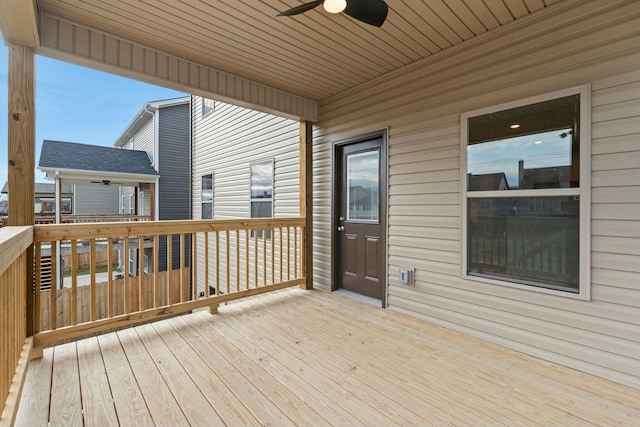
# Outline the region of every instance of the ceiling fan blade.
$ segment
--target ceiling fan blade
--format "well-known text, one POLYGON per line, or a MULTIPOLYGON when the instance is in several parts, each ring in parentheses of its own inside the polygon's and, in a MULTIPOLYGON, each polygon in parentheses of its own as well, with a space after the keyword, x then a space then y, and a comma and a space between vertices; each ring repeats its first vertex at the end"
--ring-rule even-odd
POLYGON ((384 23, 388 14, 388 7, 384 0, 347 0, 347 6, 343 13, 355 19, 368 24, 379 27, 384 23))
POLYGON ((276 16, 290 16, 300 14, 310 10, 322 4, 324 0, 318 0, 303 4, 299 6, 294 7, 286 11, 280 13, 276 16))

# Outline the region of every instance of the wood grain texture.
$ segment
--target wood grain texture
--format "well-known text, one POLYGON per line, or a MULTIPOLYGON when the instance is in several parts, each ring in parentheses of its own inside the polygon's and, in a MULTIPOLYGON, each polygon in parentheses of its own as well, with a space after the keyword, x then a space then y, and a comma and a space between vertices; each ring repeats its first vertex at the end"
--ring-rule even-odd
POLYGON ((24 425, 42 425, 42 414, 49 414, 48 399, 35 398, 49 393, 50 381, 46 371, 54 372, 50 421, 60 420, 73 421, 72 412, 54 403, 58 392, 71 402, 80 402, 75 387, 82 388, 82 407, 85 426, 104 402, 106 376, 120 425, 275 425, 330 425, 353 426, 395 425, 462 425, 495 426, 534 425, 599 426, 604 425, 635 426, 640 416, 638 390, 592 376, 345 297, 319 290, 307 291, 294 288, 223 306, 215 317, 203 311, 101 336, 84 342, 47 349, 44 356, 28 373, 22 402, 30 409, 18 410, 24 425), (106 370, 98 382, 83 375, 89 359, 106 370), (69 386, 67 391, 57 389, 62 380, 69 386), (76 344, 81 358, 75 357, 76 344), (96 397, 100 402, 87 401, 96 397))

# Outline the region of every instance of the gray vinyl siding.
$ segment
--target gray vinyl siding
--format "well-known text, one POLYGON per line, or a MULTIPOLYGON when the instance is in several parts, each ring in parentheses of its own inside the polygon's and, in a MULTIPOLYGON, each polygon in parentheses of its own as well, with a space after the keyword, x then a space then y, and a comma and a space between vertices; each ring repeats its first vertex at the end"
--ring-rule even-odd
POLYGON ((102 185, 80 184, 75 184, 74 207, 73 213, 77 215, 90 215, 113 214, 119 213, 118 187, 113 185, 109 186, 102 185))
MULTIPOLYGON (((203 175, 214 174, 213 187, 213 215, 215 219, 250 218, 250 164, 261 160, 274 159, 273 195, 273 217, 299 217, 299 123, 295 121, 216 101, 215 111, 202 117, 201 112, 201 98, 195 96, 192 104, 193 118, 193 139, 192 210, 194 219, 201 219, 201 184, 203 175)), ((204 291, 204 238, 199 238, 197 263, 198 269, 198 291, 204 291)), ((220 271, 222 284, 226 283, 225 261, 223 256, 220 271)), ((229 283, 234 287, 236 270, 231 266, 229 283)), ((215 248, 213 236, 209 242, 210 257, 214 255, 215 248)), ((226 245, 225 236, 221 236, 220 251, 223 252, 226 245)), ((235 240, 231 240, 232 253, 235 249, 235 240)), ((244 240, 241 240, 241 253, 244 253, 244 240)), ((262 268, 257 275, 262 276, 262 268)), ((253 281, 253 269, 250 274, 253 281)), ((213 278, 213 270, 209 271, 213 278)))
POLYGON ((156 166, 160 175, 159 184, 159 220, 184 220, 190 218, 190 169, 191 165, 190 152, 189 121, 189 104, 180 105, 162 108, 158 110, 159 117, 158 134, 158 161, 156 166))
POLYGON ((314 132, 314 281, 316 287, 329 288, 331 281, 331 143, 380 129, 388 128, 388 309, 399 312, 636 387, 640 387, 640 177, 640 18, 637 2, 579 2, 575 8, 552 15, 544 14, 428 59, 351 92, 321 103, 321 118, 314 132), (461 248, 460 115, 465 112, 589 83, 592 90, 591 155, 591 301, 587 301, 463 279, 461 273, 461 248), (398 273, 399 266, 416 268, 414 287, 399 285, 398 273))

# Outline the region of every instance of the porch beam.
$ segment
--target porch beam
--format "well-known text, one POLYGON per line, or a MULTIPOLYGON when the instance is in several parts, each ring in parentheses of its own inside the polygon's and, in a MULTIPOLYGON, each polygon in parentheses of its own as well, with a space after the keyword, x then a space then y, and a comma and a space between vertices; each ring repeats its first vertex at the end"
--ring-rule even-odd
POLYGON ((305 218, 305 226, 303 240, 304 244, 303 249, 303 267, 306 280, 300 287, 309 290, 313 288, 313 204, 312 147, 312 123, 301 119, 299 128, 300 134, 300 215, 305 218))
POLYGON ((40 13, 40 25, 41 43, 37 53, 61 60, 142 81, 264 112, 297 120, 301 119, 313 121, 319 121, 319 108, 317 102, 217 69, 146 46, 122 39, 112 34, 52 15, 40 13))
MULTIPOLYGON (((8 220, 9 226, 33 225, 35 218, 34 200, 35 192, 35 49, 31 47, 13 43, 9 43, 8 48, 8 220)), ((28 249, 25 274, 26 280, 26 330, 27 336, 33 335, 33 290, 31 285, 33 281, 33 250, 28 249)))

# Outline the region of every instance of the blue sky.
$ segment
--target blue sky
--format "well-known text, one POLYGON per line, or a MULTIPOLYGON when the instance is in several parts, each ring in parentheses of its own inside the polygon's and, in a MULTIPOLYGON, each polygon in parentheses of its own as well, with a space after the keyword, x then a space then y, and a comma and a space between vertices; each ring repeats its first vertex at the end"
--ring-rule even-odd
MULTIPOLYGON (((111 146, 143 105, 147 102, 184 96, 183 93, 101 72, 40 56, 36 56, 36 167, 38 163, 42 140, 47 139, 107 146, 111 146)), ((8 132, 7 127, 8 108, 7 93, 8 54, 6 46, 0 41, 0 187, 7 181, 8 158, 7 147, 8 132)), ((36 169, 36 182, 46 182, 43 175, 36 169)))

